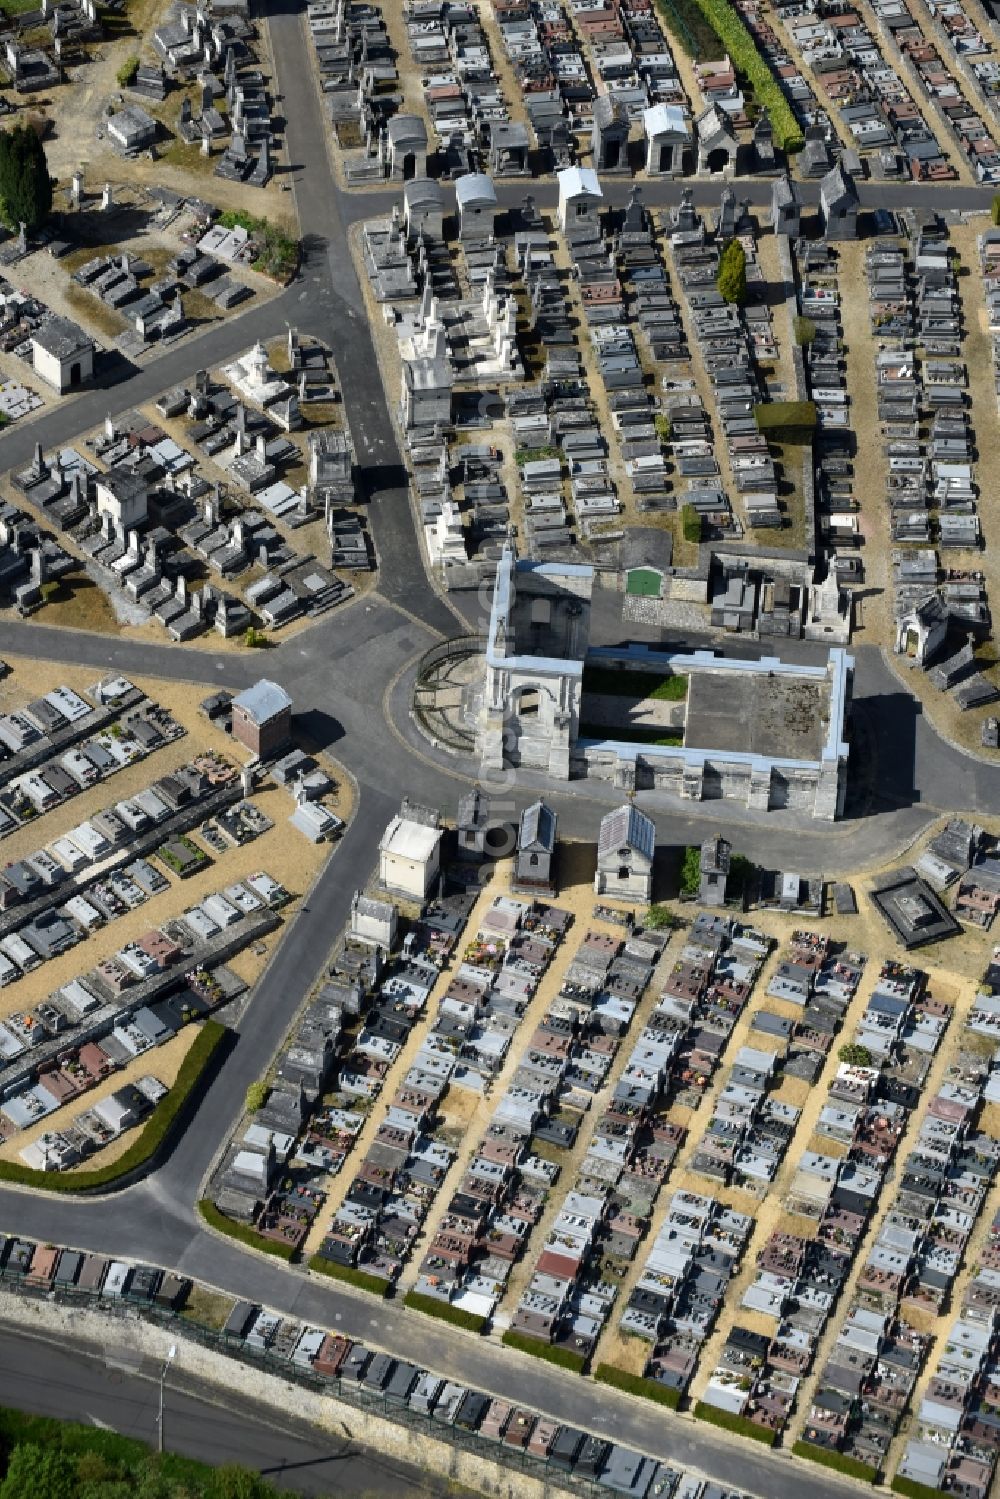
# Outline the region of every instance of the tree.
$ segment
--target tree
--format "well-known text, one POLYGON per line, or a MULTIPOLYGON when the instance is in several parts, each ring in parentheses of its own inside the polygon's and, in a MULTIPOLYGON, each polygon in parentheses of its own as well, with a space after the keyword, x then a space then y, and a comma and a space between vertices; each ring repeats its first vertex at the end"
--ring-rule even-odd
POLYGON ((23 221, 29 233, 37 230, 49 216, 52 206, 52 181, 49 174, 43 146, 39 136, 32 128, 16 126, 9 131, 0 132, 0 216, 9 229, 16 230, 23 221))
POLYGON ((0 1499, 76 1499, 79 1487, 75 1464, 66 1454, 56 1448, 46 1449, 32 1443, 17 1444, 9 1456, 6 1475, 0 1488, 0 1499))
POLYGON ((746 264, 746 255, 742 245, 737 239, 730 239, 724 246, 719 259, 716 281, 718 290, 726 302, 740 306, 745 303, 747 295, 746 264))
POLYGON ((698 895, 700 888, 701 874, 700 863, 701 853, 700 846, 688 846, 685 851, 680 878, 680 890, 681 894, 688 897, 698 895))
POLYGON ((838 1057, 842 1062, 853 1066, 868 1067, 872 1066, 872 1055, 868 1048, 858 1043, 847 1043, 839 1048, 838 1057))
POLYGON ((259 1111, 266 1103, 270 1090, 268 1084, 262 1081, 254 1081, 246 1089, 245 1104, 247 1112, 253 1113, 259 1111))

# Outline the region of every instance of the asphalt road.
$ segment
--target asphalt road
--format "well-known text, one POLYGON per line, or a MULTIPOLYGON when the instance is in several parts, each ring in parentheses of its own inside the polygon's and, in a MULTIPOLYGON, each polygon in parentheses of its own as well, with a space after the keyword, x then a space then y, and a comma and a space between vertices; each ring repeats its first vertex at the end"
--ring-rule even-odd
MULTIPOLYGON (((338 756, 358 779, 359 811, 282 942, 242 1018, 238 1044, 170 1158, 152 1178, 106 1202, 74 1202, 8 1189, 0 1190, 0 1224, 7 1231, 169 1266, 318 1325, 333 1326, 448 1374, 763 1495, 797 1499, 802 1482, 800 1466, 695 1423, 620 1396, 483 1340, 425 1321, 252 1254, 207 1232, 193 1209, 213 1157, 239 1113, 247 1083, 260 1076, 318 973, 333 935, 347 920, 351 896, 372 869, 381 830, 404 793, 450 808, 476 768, 436 757, 407 721, 405 669, 430 643, 461 628, 460 615, 434 591, 424 574, 401 459, 345 238, 346 223, 398 201, 399 191, 342 195, 329 175, 320 102, 311 86, 308 42, 297 6, 270 12, 304 244, 302 275, 280 298, 171 351, 129 379, 92 391, 0 436, 0 466, 16 468, 28 460, 36 440, 50 447, 192 375, 291 325, 327 339, 334 350, 362 471, 380 569, 379 592, 338 611, 309 631, 260 657, 218 656, 208 647, 155 646, 8 622, 0 623, 0 650, 181 681, 242 687, 263 671, 283 682, 295 700, 301 728, 312 742, 338 756)), ((942 806, 1000 806, 1000 772, 952 750, 922 720, 877 651, 857 650, 858 713, 871 796, 852 823, 806 830, 778 814, 754 818, 726 805, 741 850, 764 861, 812 870, 857 867, 865 853, 902 845, 942 806)), ((583 785, 554 796, 564 834, 593 837, 600 812, 617 797, 609 789, 583 785)), ((863 188, 865 200, 899 207, 895 196, 938 207, 988 206, 989 196, 968 189, 863 188)), ((660 840, 687 843, 718 824, 718 809, 656 805, 660 840)), ((552 183, 502 183, 500 201, 516 205, 529 189, 542 206, 555 201, 552 183)), ((821 1493, 848 1494, 852 1486, 812 1473, 809 1486, 821 1493)), ((648 204, 677 201, 678 183, 643 189, 648 204)), ((611 180, 604 185, 609 202, 625 201, 630 184, 611 180)), ((533 780, 525 776, 512 798, 515 812, 534 792, 533 780)), ((739 183, 754 203, 767 200, 768 183, 739 183)), ((716 185, 696 184, 697 202, 716 203, 716 185)))
MULTIPOLYGON (((219 1391, 184 1372, 182 1344, 180 1356, 171 1368, 164 1386, 164 1442, 167 1450, 217 1466, 233 1462, 260 1472, 278 1487, 297 1494, 321 1496, 371 1496, 390 1493, 408 1499, 447 1493, 446 1484, 349 1440, 350 1422, 341 1437, 296 1421, 288 1414, 279 1419, 272 1408, 227 1394, 222 1405, 219 1391)), ((157 1442, 159 1365, 151 1359, 137 1359, 131 1350, 116 1348, 113 1326, 101 1353, 60 1340, 59 1344, 4 1326, 0 1330, 0 1406, 109 1429, 155 1448, 157 1442)))

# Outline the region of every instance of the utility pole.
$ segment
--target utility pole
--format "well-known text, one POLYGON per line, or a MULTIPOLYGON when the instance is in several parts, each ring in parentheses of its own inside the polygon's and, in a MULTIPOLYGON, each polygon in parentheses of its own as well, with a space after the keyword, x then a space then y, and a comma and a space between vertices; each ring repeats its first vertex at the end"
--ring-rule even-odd
POLYGON ((164 1450, 164 1395, 165 1379, 170 1366, 176 1356, 177 1350, 176 1344, 171 1344, 160 1372, 159 1385, 158 1421, 158 1453, 162 1454, 164 1450))

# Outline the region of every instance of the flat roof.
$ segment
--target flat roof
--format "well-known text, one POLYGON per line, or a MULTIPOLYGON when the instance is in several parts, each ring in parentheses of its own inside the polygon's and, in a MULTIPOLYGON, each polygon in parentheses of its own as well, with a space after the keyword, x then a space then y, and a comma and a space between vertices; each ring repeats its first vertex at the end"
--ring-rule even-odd
MULTIPOLYGON (((626 661, 651 672, 682 674, 689 676, 687 730, 683 747, 642 745, 605 738, 580 742, 614 748, 623 759, 639 755, 681 759, 692 764, 703 763, 714 751, 732 761, 754 765, 799 768, 846 759, 849 747, 844 736, 850 675, 854 665, 853 657, 841 648, 831 648, 826 666, 798 665, 772 657, 750 660, 718 656, 707 650, 685 653, 652 650, 642 646, 631 645, 625 648, 608 647, 592 648, 586 655, 590 664, 616 665, 626 661), (695 678, 706 673, 714 675, 736 694, 741 690, 734 684, 746 680, 751 694, 759 693, 761 680, 809 683, 828 688, 828 708, 816 753, 804 758, 800 742, 799 753, 768 751, 761 742, 751 748, 744 729, 726 745, 716 742, 698 746, 692 742, 691 731, 701 737, 696 723, 692 727, 691 696, 695 678)), ((729 717, 743 726, 735 697, 729 717)), ((718 700, 708 696, 703 700, 710 705, 718 700)), ((793 713, 791 727, 797 722, 793 713)))
POLYGON ((763 678, 722 673, 699 672, 689 676, 684 746, 722 751, 743 750, 762 756, 818 761, 821 754, 830 697, 825 683, 788 677, 763 678))

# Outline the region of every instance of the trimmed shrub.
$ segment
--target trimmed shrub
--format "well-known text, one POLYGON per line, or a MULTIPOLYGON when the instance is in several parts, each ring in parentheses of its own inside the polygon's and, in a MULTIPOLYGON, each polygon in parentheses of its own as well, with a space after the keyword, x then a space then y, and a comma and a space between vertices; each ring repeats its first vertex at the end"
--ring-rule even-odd
POLYGON ((58 1193, 71 1194, 90 1192, 112 1185, 121 1178, 129 1176, 148 1163, 165 1144, 180 1114, 216 1055, 218 1048, 232 1034, 216 1020, 206 1020, 179 1068, 175 1083, 157 1106, 132 1143, 117 1160, 93 1169, 68 1173, 38 1171, 17 1162, 0 1161, 0 1180, 58 1193))
POLYGON ((1000 194, 993 196, 991 208, 991 216, 992 222, 995 226, 1000 225, 1000 194))
POLYGON ((254 1113, 260 1110, 266 1103, 270 1092, 270 1087, 266 1082, 258 1080, 248 1085, 245 1097, 245 1107, 248 1113, 254 1113))
POLYGON ((600 1363, 594 1371, 594 1378, 598 1381, 630 1394, 636 1395, 675 1410, 679 1407, 682 1396, 680 1391, 660 1384, 656 1381, 645 1377, 632 1374, 607 1363, 600 1363))
POLYGON ((815 322, 811 318, 801 315, 796 315, 793 319, 793 335, 796 344, 802 348, 812 344, 816 336, 817 330, 815 322))
POLYGON ((548 1344, 512 1329, 504 1332, 502 1340, 504 1344, 565 1369, 582 1372, 587 1361, 587 1357, 567 1349, 548 1344))
POLYGON ((139 56, 132 56, 127 59, 118 70, 116 76, 119 86, 126 87, 134 83, 140 64, 139 56))
POLYGON ((792 1450, 794 1455, 809 1460, 843 1474, 871 1484, 877 1483, 878 1470, 871 1466, 840 1452, 826 1449, 801 1440, 794 1443, 792 1450))
POLYGON ((295 1246, 271 1240, 257 1233, 250 1225, 244 1224, 230 1218, 219 1209, 211 1199, 205 1198, 198 1201, 198 1210, 204 1220, 210 1227, 244 1245, 289 1263, 297 1253, 295 1246))
POLYGON ((404 1297, 403 1305, 475 1333, 481 1333, 485 1331, 488 1319, 476 1315, 427 1295, 412 1290, 404 1297))
POLYGON ((838 1059, 848 1065, 864 1067, 870 1067, 872 1063, 872 1055, 869 1049, 860 1043, 847 1043, 838 1048, 838 1059))
POLYGON ((677 920, 670 908, 662 903, 656 903, 648 907, 642 919, 642 927, 654 931, 673 930, 677 920))
POLYGON ((779 1433, 757 1425, 745 1418, 726 1411, 704 1402, 698 1402, 693 1410, 696 1418, 732 1432, 744 1436, 768 1446, 773 1446, 779 1433))
POLYGON ((795 433, 810 433, 815 429, 817 420, 815 404, 811 401, 787 402, 770 402, 754 406, 754 414, 758 430, 763 433, 772 433, 778 438, 793 439, 795 433))
POLYGON ((356 1267, 341 1265, 320 1255, 315 1255, 308 1261, 308 1269, 318 1274, 342 1281, 382 1299, 388 1296, 391 1289, 391 1283, 381 1277, 366 1273, 356 1267))
MULTIPOLYGON (((906 1477, 897 1475, 892 1481, 891 1489, 895 1492, 905 1496, 909 1499, 941 1499, 941 1491, 930 1486, 922 1484, 906 1477)), ((994 203, 1000 202, 1000 199, 995 199, 994 203)))

